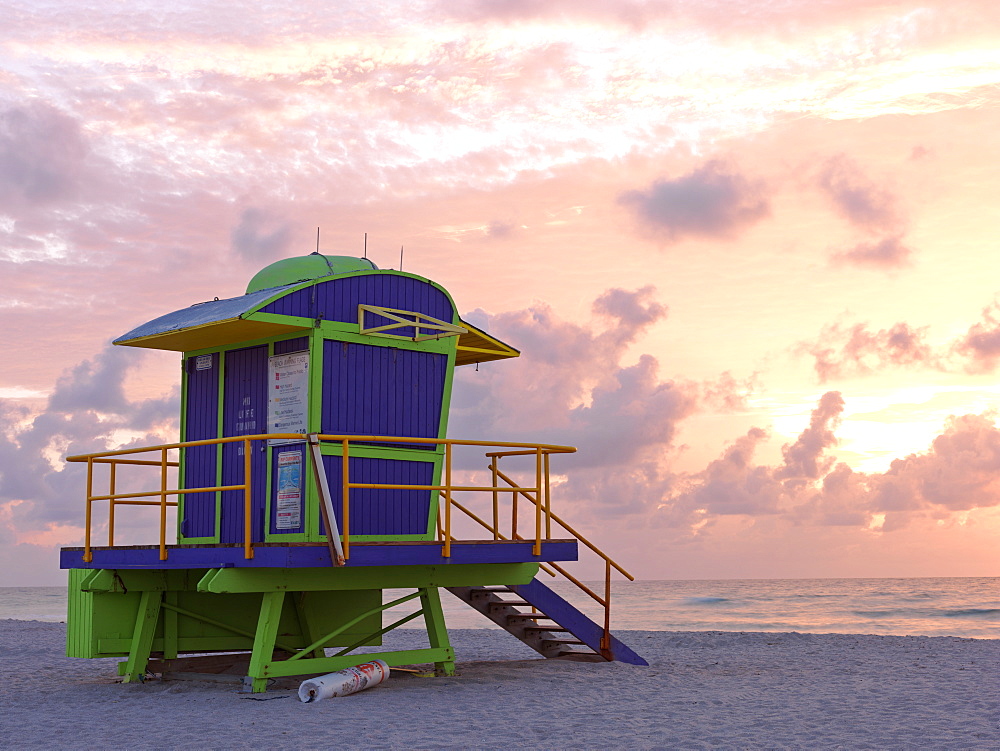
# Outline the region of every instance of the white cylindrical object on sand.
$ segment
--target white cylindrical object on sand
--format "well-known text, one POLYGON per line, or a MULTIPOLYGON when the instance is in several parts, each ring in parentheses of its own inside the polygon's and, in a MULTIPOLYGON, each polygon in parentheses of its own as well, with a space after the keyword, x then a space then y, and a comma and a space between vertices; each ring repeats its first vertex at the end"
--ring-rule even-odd
POLYGON ((378 659, 359 665, 304 681, 297 690, 301 702, 313 702, 322 699, 348 695, 382 683, 389 676, 390 670, 386 662, 378 659))

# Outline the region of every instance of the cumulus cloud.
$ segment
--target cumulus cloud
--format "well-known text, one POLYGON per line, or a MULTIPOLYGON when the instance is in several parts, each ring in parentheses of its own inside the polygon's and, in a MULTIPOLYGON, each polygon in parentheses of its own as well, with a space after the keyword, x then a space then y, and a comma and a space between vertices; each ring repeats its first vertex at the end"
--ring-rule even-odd
POLYGON ((74 196, 77 192, 85 161, 90 149, 79 123, 76 119, 45 103, 33 102, 0 110, 0 200, 8 209, 11 204, 45 204, 74 196))
POLYGON ((781 448, 785 464, 776 471, 776 478, 795 482, 816 480, 824 476, 833 464, 833 458, 825 454, 826 450, 835 446, 837 441, 834 431, 838 425, 844 408, 844 401, 839 392, 832 391, 824 394, 821 398, 819 404, 812 414, 809 427, 802 432, 795 442, 781 448))
POLYGON ((674 492, 661 503, 657 520, 664 525, 697 529, 712 524, 717 517, 731 515, 780 517, 796 524, 851 527, 887 533, 907 526, 915 516, 940 516, 947 513, 1000 506, 1000 431, 990 415, 967 415, 949 418, 941 435, 934 439, 927 451, 895 460, 884 473, 858 473, 829 453, 837 444, 835 431, 841 419, 845 403, 839 392, 826 392, 811 415, 810 424, 795 441, 782 447, 782 463, 774 465, 754 463, 754 454, 769 436, 762 428, 753 427, 701 471, 676 478, 674 492))
POLYGON ((874 508, 879 511, 892 512, 936 507, 951 510, 967 510, 979 507, 990 507, 1000 504, 1000 433, 992 416, 981 415, 950 416, 943 433, 934 439, 928 452, 894 460, 886 473, 869 478, 874 490, 874 508))
POLYGON ((960 337, 954 344, 954 350, 961 356, 965 358, 966 366, 969 371, 978 373, 994 371, 1000 358, 1000 303, 996 302, 984 308, 982 316, 983 320, 972 325, 964 336, 960 337))
POLYGON ((688 174, 672 180, 665 179, 656 182, 647 189, 629 191, 619 196, 620 203, 632 209, 643 230, 654 237, 672 242, 688 237, 703 237, 721 239, 731 239, 741 231, 769 215, 770 208, 764 184, 751 181, 721 161, 711 161, 688 174))
POLYGON ((800 353, 806 353, 814 358, 814 367, 821 383, 840 378, 861 376, 879 372, 891 367, 915 366, 938 367, 941 361, 927 341, 928 328, 914 328, 901 321, 886 329, 872 331, 867 324, 861 323, 848 327, 837 324, 825 326, 816 341, 799 343, 794 350, 800 353))
POLYGON ((964 334, 948 342, 933 343, 929 337, 929 327, 915 327, 905 322, 898 322, 886 328, 875 330, 867 323, 848 325, 837 323, 824 326, 816 340, 801 341, 792 348, 793 353, 811 356, 815 371, 821 384, 838 379, 861 377, 882 372, 891 368, 922 368, 950 372, 965 372, 979 374, 994 372, 1000 364, 1000 302, 995 301, 983 309, 981 320, 972 324, 964 334))
POLYGON ((452 436, 507 440, 531 440, 579 447, 576 455, 557 457, 556 465, 568 470, 568 480, 560 489, 560 496, 609 514, 636 512, 654 505, 672 483, 661 459, 671 450, 679 423, 697 409, 698 388, 661 379, 656 358, 642 354, 634 364, 621 363, 629 349, 650 326, 666 317, 667 307, 655 300, 653 287, 632 291, 611 288, 592 303, 595 327, 564 320, 543 304, 490 317, 487 324, 491 333, 521 349, 519 361, 491 364, 476 372, 466 369, 457 374, 449 432, 452 436))
POLYGON ((59 380, 44 409, 36 415, 8 400, 0 400, 0 509, 5 511, 5 519, 20 534, 43 531, 53 525, 79 525, 82 519, 85 490, 85 474, 78 465, 67 465, 62 461, 64 456, 118 448, 115 437, 120 430, 131 436, 139 435, 138 444, 151 445, 164 442, 161 433, 174 430, 179 408, 178 389, 161 398, 135 401, 126 398, 124 381, 128 373, 140 360, 140 353, 112 347, 72 368, 59 380))

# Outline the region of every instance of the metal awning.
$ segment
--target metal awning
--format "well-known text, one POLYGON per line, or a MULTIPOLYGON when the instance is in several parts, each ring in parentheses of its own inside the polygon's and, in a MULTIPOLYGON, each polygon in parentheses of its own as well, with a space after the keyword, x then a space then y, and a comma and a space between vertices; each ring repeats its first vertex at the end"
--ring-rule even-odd
POLYGON ((309 329, 299 322, 290 320, 289 324, 243 318, 248 314, 269 300, 298 286, 298 284, 271 288, 233 298, 204 302, 161 316, 138 327, 114 340, 113 344, 176 351, 192 351, 309 329))
MULTIPOLYGON (((204 302, 161 316, 138 327, 114 340, 113 344, 173 351, 188 352, 301 331, 308 331, 312 326, 302 324, 302 319, 288 318, 288 324, 279 321, 280 316, 268 315, 266 320, 258 320, 253 313, 269 301, 300 286, 295 284, 271 288, 233 298, 204 302)), ((459 322, 467 331, 458 336, 456 366, 492 361, 520 356, 519 351, 465 321, 459 322)))

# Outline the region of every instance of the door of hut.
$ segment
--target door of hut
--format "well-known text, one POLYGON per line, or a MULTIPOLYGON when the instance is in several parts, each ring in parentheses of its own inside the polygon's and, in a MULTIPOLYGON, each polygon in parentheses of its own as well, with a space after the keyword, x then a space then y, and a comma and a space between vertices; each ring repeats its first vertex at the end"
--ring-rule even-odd
MULTIPOLYGON (((267 429, 267 400, 268 346, 261 345, 226 352, 223 397, 223 424, 222 433, 224 437, 265 433, 267 429)), ((252 539, 256 542, 263 541, 265 493, 267 447, 265 440, 251 443, 252 457, 252 539)), ((240 490, 222 491, 220 543, 239 543, 244 541, 244 493, 240 490)), ((240 484, 244 483, 244 445, 241 441, 223 444, 222 455, 222 485, 240 484)))

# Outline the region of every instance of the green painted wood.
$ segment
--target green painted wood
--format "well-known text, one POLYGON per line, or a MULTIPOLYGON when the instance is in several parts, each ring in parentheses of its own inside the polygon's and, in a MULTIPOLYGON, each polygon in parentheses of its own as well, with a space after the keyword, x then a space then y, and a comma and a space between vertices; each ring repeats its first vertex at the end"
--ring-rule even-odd
POLYGON ((123 683, 141 682, 144 678, 163 596, 161 592, 147 591, 142 593, 129 650, 123 683))
POLYGON ((491 584, 519 584, 531 582, 538 570, 538 563, 512 563, 508 564, 458 564, 450 566, 380 566, 349 568, 308 568, 286 569, 270 568, 212 569, 196 585, 199 592, 226 593, 285 591, 358 590, 372 589, 486 585, 491 584))
POLYGON ((248 671, 248 675, 254 679, 253 688, 254 692, 263 691, 266 687, 266 680, 264 676, 264 668, 272 661, 280 620, 285 595, 284 591, 266 592, 262 598, 259 617, 248 671))
MULTIPOLYGON (((439 590, 435 587, 420 589, 423 613, 430 646, 436 649, 443 649, 453 654, 441 605, 439 590)), ((435 672, 439 675, 454 675, 455 671, 454 656, 450 659, 435 661, 435 672)))
POLYGON ((289 663, 288 661, 275 661, 266 665, 261 676, 266 684, 266 678, 327 673, 354 666, 373 659, 381 659, 391 666, 398 666, 423 663, 454 662, 455 657, 453 649, 449 647, 361 654, 315 659, 304 659, 289 663))
MULTIPOLYGON (((192 652, 247 651, 253 647, 253 637, 241 637, 234 634, 226 636, 196 637, 178 637, 178 652, 183 653, 192 652)), ((96 639, 94 653, 89 657, 108 657, 127 656, 131 645, 131 637, 124 638, 113 637, 96 639)), ((153 638, 151 652, 162 652, 164 646, 162 637, 153 638)))
MULTIPOLYGON (((135 591, 165 591, 169 588, 167 570, 118 570, 100 569, 93 571, 93 575, 84 580, 79 586, 82 591, 97 593, 126 593, 130 590, 135 591)), ((183 577, 172 576, 168 578, 176 582, 183 577)))

